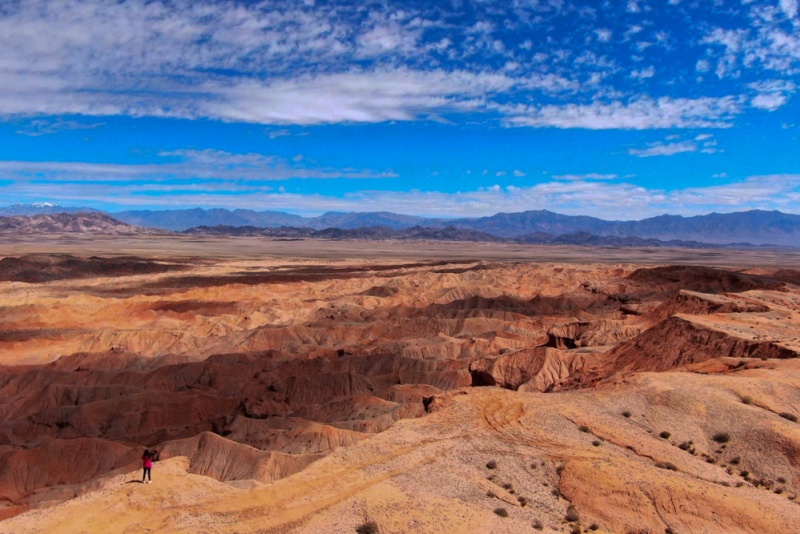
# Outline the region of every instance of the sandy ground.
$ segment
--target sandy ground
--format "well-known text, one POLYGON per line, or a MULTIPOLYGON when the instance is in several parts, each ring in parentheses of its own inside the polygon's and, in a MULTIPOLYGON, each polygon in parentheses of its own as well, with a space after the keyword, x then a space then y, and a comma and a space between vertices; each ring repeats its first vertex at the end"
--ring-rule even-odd
POLYGON ((483 243, 368 241, 297 240, 277 240, 258 238, 222 238, 175 236, 153 236, 131 237, 109 236, 84 236, 64 234, 60 235, 26 236, 15 238, 4 236, 0 240, 0 256, 36 253, 56 253, 109 255, 118 254, 158 257, 182 256, 242 258, 288 258, 312 260, 327 259, 359 259, 472 260, 585 263, 690 264, 694 265, 752 267, 797 267, 800 263, 800 249, 689 249, 550 246, 483 243))
POLYGON ((795 500, 800 481, 795 465, 797 445, 788 450, 763 443, 799 442, 800 428, 760 406, 742 404, 739 394, 748 393, 780 410, 800 402, 800 368, 794 363, 725 376, 713 376, 679 373, 641 374, 620 387, 554 394, 517 393, 497 388, 481 388, 454 392, 438 400, 434 413, 422 419, 399 421, 389 430, 350 447, 339 449, 300 473, 261 488, 240 491, 206 477, 186 474, 187 460, 176 458, 155 465, 153 485, 134 484, 139 472, 110 478, 102 489, 50 509, 26 513, 2 524, 6 532, 312 532, 321 533, 352 532, 365 521, 375 521, 383 532, 534 532, 537 521, 549 532, 569 532, 576 524, 603 532, 729 532, 797 532, 800 528, 800 507, 795 500), (712 436, 723 430, 732 434, 723 450, 712 436), (566 520, 568 506, 576 507, 579 521, 566 520), (677 445, 692 440, 696 453, 685 452, 677 445), (768 488, 751 482, 762 479, 771 481, 768 488), (660 462, 674 465, 675 471, 658 467, 660 462), (504 518, 494 512, 500 507, 510 514, 504 518), (667 429, 672 432, 668 440, 658 436, 667 429), (494 470, 485 466, 494 460, 494 470))
POLYGON ((44 282, 3 281, 0 286, 0 515, 0 532, 351 532, 373 520, 382 532, 800 532, 800 424, 800 291, 795 252, 600 249, 435 243, 420 247, 388 243, 162 238, 42 240, 0 244, 0 255, 39 251, 141 256, 177 267, 163 272, 80 276, 86 257, 67 258, 44 282), (144 446, 164 450, 151 486, 138 483, 137 458, 144 446), (669 263, 737 266, 729 269, 659 266, 669 263))

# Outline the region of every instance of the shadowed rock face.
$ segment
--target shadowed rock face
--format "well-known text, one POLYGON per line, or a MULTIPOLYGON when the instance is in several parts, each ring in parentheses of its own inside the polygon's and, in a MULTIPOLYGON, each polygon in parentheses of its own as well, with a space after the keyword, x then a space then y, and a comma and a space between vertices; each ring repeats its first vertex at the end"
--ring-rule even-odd
POLYGON ((519 392, 552 392, 621 383, 642 371, 702 370, 706 372, 730 372, 729 358, 750 360, 795 358, 799 353, 800 293, 785 270, 753 274, 694 267, 631 268, 471 262, 343 264, 226 261, 158 262, 134 258, 78 258, 65 255, 0 259, 0 274, 15 283, 0 283, 0 508, 9 516, 34 505, 51 504, 93 488, 99 476, 135 469, 144 447, 162 450, 162 458, 187 456, 190 472, 226 482, 249 480, 267 483, 289 476, 341 447, 351 447, 405 419, 421 417, 448 391, 475 386, 498 386, 519 392))
POLYGON ((120 276, 157 274, 184 269, 186 265, 176 262, 156 261, 133 257, 102 258, 98 257, 78 258, 68 255, 27 255, 20 257, 8 257, 0 259, 0 281, 8 281, 32 283, 37 283, 68 279, 100 277, 116 277, 120 276))

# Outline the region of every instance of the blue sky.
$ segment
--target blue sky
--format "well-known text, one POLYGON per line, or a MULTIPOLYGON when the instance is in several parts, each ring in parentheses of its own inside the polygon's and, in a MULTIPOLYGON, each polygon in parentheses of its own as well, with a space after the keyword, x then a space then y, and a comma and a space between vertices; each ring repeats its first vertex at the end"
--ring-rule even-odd
POLYGON ((0 0, 0 204, 48 202, 113 210, 199 206, 280 210, 309 215, 329 211, 390 211, 431 216, 472 216, 535 209, 631 220, 664 213, 693 214, 760 208, 800 213, 800 98, 800 19, 797 0, 629 0, 616 2, 553 0, 467 0, 431 2, 260 1, 0 0))

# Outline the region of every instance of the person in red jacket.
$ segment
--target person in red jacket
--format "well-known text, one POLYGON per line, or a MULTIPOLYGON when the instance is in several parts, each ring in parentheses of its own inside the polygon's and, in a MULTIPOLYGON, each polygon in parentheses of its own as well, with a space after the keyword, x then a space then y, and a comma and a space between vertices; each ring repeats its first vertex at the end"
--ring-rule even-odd
POLYGON ((143 474, 142 483, 150 484, 152 481, 151 468, 152 470, 152 463, 157 460, 158 453, 159 452, 155 450, 151 451, 146 449, 142 455, 143 469, 143 474))

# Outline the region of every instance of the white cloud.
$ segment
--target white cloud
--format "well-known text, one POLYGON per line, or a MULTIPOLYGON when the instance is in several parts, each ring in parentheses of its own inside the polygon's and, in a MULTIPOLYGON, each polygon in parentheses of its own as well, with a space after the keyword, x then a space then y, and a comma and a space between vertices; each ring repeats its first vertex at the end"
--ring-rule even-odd
POLYGON ((758 208, 797 212, 800 198, 800 175, 751 176, 743 181, 708 187, 694 187, 674 190, 652 189, 633 184, 601 180, 581 179, 544 182, 528 187, 492 187, 471 191, 452 193, 433 191, 360 191, 337 197, 315 194, 305 195, 283 192, 259 185, 238 184, 231 189, 198 188, 190 182, 185 185, 163 184, 163 191, 173 191, 169 198, 148 194, 148 187, 117 184, 93 184, 89 190, 80 184, 67 184, 57 189, 36 183, 23 183, 13 185, 15 195, 33 200, 45 198, 64 204, 103 202, 113 201, 126 206, 191 206, 286 210, 309 214, 327 211, 391 211, 401 213, 448 217, 472 217, 536 209, 547 209, 562 213, 588 215, 618 220, 623 213, 625 219, 637 219, 666 213, 688 215, 758 208))
POLYGON ((798 10, 798 0, 780 0, 779 4, 781 9, 788 18, 793 18, 797 16, 798 10))
POLYGON ((749 84, 749 87, 758 93, 751 101, 751 105, 756 108, 771 111, 775 111, 787 103, 790 95, 794 93, 796 89, 796 85, 792 82, 785 80, 778 80, 772 79, 749 84))
POLYGON ((512 174, 516 177, 522 177, 526 176, 526 173, 522 171, 518 170, 514 170, 512 174))
POLYGON ((646 79, 653 78, 655 74, 655 70, 654 66, 650 66, 643 69, 635 70, 631 72, 631 77, 637 79, 646 79))
POLYGON ((504 109, 508 116, 507 123, 513 126, 548 126, 562 128, 611 129, 626 129, 637 130, 667 128, 721 128, 730 127, 732 119, 742 111, 740 98, 729 96, 718 98, 676 99, 667 98, 653 99, 646 97, 640 97, 629 102, 594 103, 586 105, 572 104, 537 107, 516 106, 504 109))
POLYGON ((697 151, 698 147, 695 143, 688 141, 675 143, 656 143, 644 149, 630 149, 627 153, 640 157, 669 156, 677 154, 697 151))
POLYGON ((613 34, 611 30, 604 28, 599 29, 593 30, 597 37, 598 41, 605 43, 607 43, 611 41, 613 34))
POLYGON ((618 175, 614 174, 586 173, 588 174, 577 174, 557 175, 552 177, 556 180, 573 181, 581 181, 604 180, 613 180, 618 178, 618 175))
MULTIPOLYGON (((0 117, 78 114, 96 116, 122 115, 209 119, 283 125, 430 119, 476 113, 480 120, 503 120, 506 109, 510 114, 507 124, 591 128, 642 128, 704 124, 727 125, 738 112, 666 117, 672 110, 646 110, 649 101, 663 105, 714 100, 679 96, 704 94, 704 87, 691 92, 678 85, 673 74, 671 58, 652 58, 654 45, 660 45, 660 54, 681 53, 698 72, 714 71, 727 81, 756 66, 791 75, 798 72, 800 38, 781 14, 796 17, 797 0, 779 0, 767 21, 766 8, 751 5, 751 27, 713 28, 700 37, 691 31, 685 48, 659 20, 637 20, 638 24, 598 25, 597 8, 554 0, 516 0, 510 3, 476 1, 464 26, 451 24, 449 9, 426 2, 395 7, 367 3, 355 10, 345 2, 314 2, 178 0, 167 2, 141 0, 27 0, 3 3, 0 16, 0 117), (653 94, 631 99, 627 74, 654 87, 653 94), (545 16, 575 16, 582 24, 555 25, 545 16), (563 110, 572 116, 562 121, 546 114, 563 110), (663 115, 651 125, 641 115, 663 115), (619 120, 604 116, 606 112, 622 114, 619 120), (707 45, 696 59, 697 43, 707 45)), ((655 4, 642 0, 627 0, 622 7, 633 13, 653 12, 655 4)), ((781 97, 747 94, 753 106, 771 110, 781 97)), ((742 79, 727 92, 738 95, 749 80, 742 79)), ((690 9, 685 2, 671 12, 690 9)))
POLYGON ((219 96, 215 101, 201 103, 207 116, 229 120, 273 124, 314 124, 338 122, 377 122, 391 120, 411 120, 425 114, 471 109, 478 105, 471 98, 506 90, 514 85, 515 81, 507 76, 489 73, 430 71, 415 71, 403 69, 379 72, 352 72, 278 81, 268 84, 250 80, 241 81, 229 86, 209 85, 209 90, 219 96))
POLYGON ((751 101, 751 105, 756 108, 774 111, 783 106, 788 100, 785 95, 778 93, 766 93, 764 94, 760 94, 754 97, 751 101))
POLYGON ((420 35, 419 31, 410 32, 403 29, 399 24, 394 23, 385 25, 378 25, 358 37, 357 42, 358 47, 357 54, 362 57, 366 57, 375 56, 388 53, 406 53, 414 49, 418 46, 418 42, 420 35))
POLYGON ((279 157, 254 153, 238 154, 211 149, 201 150, 181 150, 160 152, 158 162, 146 164, 126 164, 52 161, 0 161, 0 177, 20 183, 34 181, 49 182, 52 189, 56 183, 60 187, 63 182, 101 182, 140 181, 144 185, 173 180, 209 180, 242 180, 263 182, 294 179, 360 179, 391 178, 397 176, 393 172, 351 169, 337 169, 322 167, 311 167, 303 165, 303 158, 290 160, 279 157))

